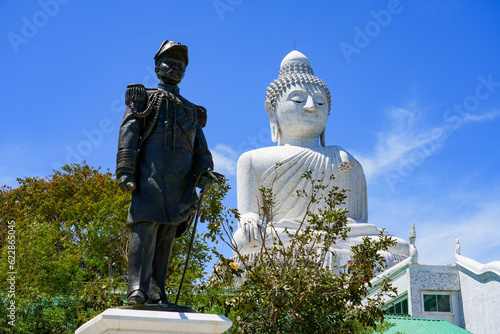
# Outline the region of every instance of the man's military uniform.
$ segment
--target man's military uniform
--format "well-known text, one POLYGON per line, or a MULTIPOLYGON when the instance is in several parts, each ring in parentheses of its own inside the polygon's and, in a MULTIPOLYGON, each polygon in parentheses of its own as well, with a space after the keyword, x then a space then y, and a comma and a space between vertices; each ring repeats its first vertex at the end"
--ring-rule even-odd
MULTIPOLYGON (((178 94, 180 88, 161 82, 156 89, 146 89, 141 85, 129 85, 126 94, 127 106, 120 130, 117 160, 117 179, 127 173, 134 175, 136 187, 133 193, 126 223, 131 224, 132 232, 129 256, 129 275, 128 294, 140 289, 151 301, 166 300, 164 288, 166 274, 174 237, 179 237, 184 234, 193 221, 198 198, 195 189, 196 181, 204 171, 213 170, 213 161, 202 128, 206 123, 207 116, 205 108, 193 104, 178 94)), ((155 57, 159 57, 165 47, 165 42, 155 57)), ((171 41, 176 46, 181 45, 171 41)))

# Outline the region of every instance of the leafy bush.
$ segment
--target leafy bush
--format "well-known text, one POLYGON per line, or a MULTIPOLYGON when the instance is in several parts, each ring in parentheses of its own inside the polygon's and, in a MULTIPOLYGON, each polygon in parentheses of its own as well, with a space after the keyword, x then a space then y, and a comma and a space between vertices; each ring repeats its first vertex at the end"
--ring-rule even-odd
POLYGON ((334 188, 324 197, 320 195, 326 188, 319 180, 311 180, 311 171, 302 176, 310 181, 311 188, 297 191, 296 196, 306 197, 311 205, 319 201, 324 207, 317 213, 306 212, 297 230, 286 229, 280 236, 274 225, 272 212, 275 205, 272 189, 260 188, 264 202, 260 214, 258 243, 256 247, 257 255, 251 258, 241 253, 232 237, 239 215, 237 210, 224 208, 221 201, 229 187, 227 184, 213 188, 207 199, 209 231, 206 236, 215 242, 222 241, 232 249, 235 255, 234 259, 227 259, 219 253, 219 262, 210 283, 231 291, 230 296, 224 300, 225 313, 234 321, 230 333, 354 333, 372 329, 384 318, 381 309, 383 295, 395 291, 387 281, 377 294, 364 303, 370 283, 377 269, 383 267, 385 261, 378 252, 387 249, 395 242, 382 233, 376 241, 365 236, 361 244, 352 247, 353 259, 349 264, 332 268, 325 266, 327 256, 335 256, 332 249, 336 243, 346 239, 348 232, 346 210, 340 207, 346 197, 346 191, 334 188), (283 243, 283 236, 290 240, 283 243))
MULTIPOLYGON (((46 178, 30 177, 18 179, 19 187, 14 189, 7 187, 0 188, 0 252, 2 260, 0 264, 0 298, 5 306, 10 301, 5 293, 9 289, 8 272, 16 272, 15 293, 16 315, 15 328, 7 324, 7 313, 1 314, 0 333, 74 333, 76 328, 108 308, 124 305, 127 271, 127 251, 129 231, 125 223, 131 194, 120 191, 118 183, 109 171, 102 173, 98 169, 85 165, 66 165, 46 178), (15 269, 10 271, 8 260, 8 238, 9 224, 15 221, 15 269)), ((194 244, 190 268, 185 284, 186 290, 190 289, 205 276, 204 265, 211 258, 206 245, 198 238, 194 244)), ((174 246, 172 264, 169 270, 170 278, 167 282, 171 291, 177 289, 190 238, 189 234, 177 240, 174 246)), ((0 312, 7 312, 6 306, 0 312)))

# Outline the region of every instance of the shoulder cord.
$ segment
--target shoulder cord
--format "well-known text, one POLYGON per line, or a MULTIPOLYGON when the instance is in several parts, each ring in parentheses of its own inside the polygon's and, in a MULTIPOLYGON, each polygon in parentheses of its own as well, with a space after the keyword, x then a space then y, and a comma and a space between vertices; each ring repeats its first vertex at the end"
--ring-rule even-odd
POLYGON ((144 142, 153 130, 158 120, 160 112, 161 107, 164 101, 170 101, 180 106, 184 109, 188 109, 190 112, 185 113, 192 122, 197 123, 197 109, 189 104, 185 103, 177 96, 169 92, 161 90, 154 92, 148 102, 147 108, 142 112, 138 111, 134 104, 132 104, 129 106, 134 116, 141 119, 146 123, 145 118, 151 114, 154 110, 154 119, 150 122, 146 131, 142 137, 139 143, 140 148, 144 142))

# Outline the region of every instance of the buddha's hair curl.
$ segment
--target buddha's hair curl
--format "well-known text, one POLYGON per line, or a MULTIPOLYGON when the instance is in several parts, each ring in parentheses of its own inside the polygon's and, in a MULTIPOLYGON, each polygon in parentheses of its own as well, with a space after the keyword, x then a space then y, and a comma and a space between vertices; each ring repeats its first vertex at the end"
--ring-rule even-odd
POLYGON ((331 106, 331 93, 324 81, 315 76, 311 67, 302 63, 288 63, 280 69, 280 74, 278 78, 271 82, 266 91, 266 101, 270 103, 273 109, 276 110, 276 101, 285 90, 293 85, 301 84, 306 85, 317 85, 324 89, 327 95, 329 112, 330 114, 331 106))

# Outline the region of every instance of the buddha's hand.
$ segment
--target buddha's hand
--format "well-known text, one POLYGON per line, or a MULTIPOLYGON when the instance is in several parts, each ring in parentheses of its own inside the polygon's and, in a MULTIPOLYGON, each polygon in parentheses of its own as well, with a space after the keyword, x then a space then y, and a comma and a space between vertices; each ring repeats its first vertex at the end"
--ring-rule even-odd
POLYGON ((252 213, 246 213, 241 216, 238 222, 238 226, 243 232, 248 242, 250 242, 259 238, 260 238, 262 225, 258 214, 252 213))

